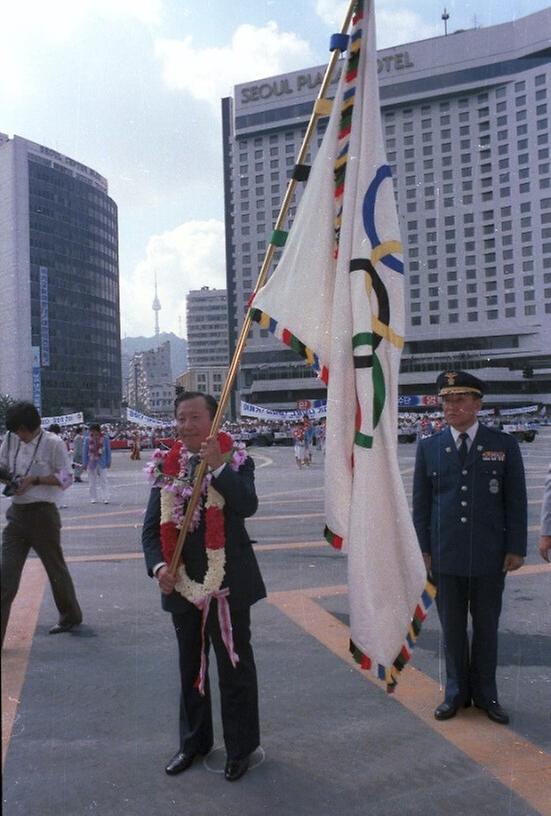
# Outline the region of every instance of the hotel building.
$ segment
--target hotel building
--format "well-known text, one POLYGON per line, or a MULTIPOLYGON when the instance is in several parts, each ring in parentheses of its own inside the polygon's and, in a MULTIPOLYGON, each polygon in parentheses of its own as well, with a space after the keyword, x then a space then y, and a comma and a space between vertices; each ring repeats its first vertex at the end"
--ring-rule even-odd
MULTIPOLYGON (((400 379, 401 395, 434 393, 434 381, 441 368, 461 367, 473 370, 490 384, 489 404, 551 402, 551 181, 549 151, 549 118, 551 87, 550 8, 510 23, 463 31, 378 51, 381 110, 388 162, 391 166, 404 246, 406 314, 406 339, 400 379)), ((222 99, 228 305, 230 325, 230 351, 235 344, 249 296, 255 282, 324 71, 322 66, 236 86, 233 98, 222 99)), ((322 398, 324 390, 303 362, 255 323, 248 343, 239 377, 241 398, 275 408, 294 406, 298 400, 322 398)), ((315 158, 327 121, 319 120, 309 159, 315 158)), ((290 210, 289 226, 296 211, 296 200, 290 210)))

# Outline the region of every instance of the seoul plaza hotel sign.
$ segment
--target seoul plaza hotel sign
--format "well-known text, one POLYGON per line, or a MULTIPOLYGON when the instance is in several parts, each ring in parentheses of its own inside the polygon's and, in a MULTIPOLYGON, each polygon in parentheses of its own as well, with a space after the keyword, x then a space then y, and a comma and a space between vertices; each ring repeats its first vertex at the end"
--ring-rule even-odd
MULTIPOLYGON (((324 71, 304 72, 248 86, 241 88, 240 104, 245 104, 302 92, 315 89, 322 83, 324 71)), ((407 69, 414 67, 414 63, 410 56, 408 51, 403 51, 377 58, 379 75, 407 69)), ((339 80, 339 74, 333 78, 333 84, 339 80)))

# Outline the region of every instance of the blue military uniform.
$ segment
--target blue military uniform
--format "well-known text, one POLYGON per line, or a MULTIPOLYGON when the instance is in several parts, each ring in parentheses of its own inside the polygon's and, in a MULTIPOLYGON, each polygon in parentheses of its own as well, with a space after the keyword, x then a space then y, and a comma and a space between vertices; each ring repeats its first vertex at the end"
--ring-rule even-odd
POLYGON ((414 523, 422 551, 432 557, 432 572, 437 588, 437 606, 443 629, 447 673, 446 702, 455 707, 470 704, 471 698, 479 707, 487 709, 491 701, 497 701, 496 675, 498 626, 505 575, 503 565, 507 552, 522 556, 526 554, 527 508, 524 468, 518 442, 507 434, 479 425, 463 464, 450 428, 419 442, 414 475, 413 498, 414 523), (473 635, 470 649, 467 633, 468 611, 472 617, 473 635))

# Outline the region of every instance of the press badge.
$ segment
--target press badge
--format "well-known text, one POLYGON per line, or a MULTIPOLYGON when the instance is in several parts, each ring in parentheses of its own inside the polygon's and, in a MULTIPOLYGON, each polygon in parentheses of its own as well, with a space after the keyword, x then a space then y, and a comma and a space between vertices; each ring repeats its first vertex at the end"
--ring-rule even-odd
POLYGON ((491 479, 489 482, 489 491, 493 494, 497 494, 499 491, 499 481, 496 479, 491 479))

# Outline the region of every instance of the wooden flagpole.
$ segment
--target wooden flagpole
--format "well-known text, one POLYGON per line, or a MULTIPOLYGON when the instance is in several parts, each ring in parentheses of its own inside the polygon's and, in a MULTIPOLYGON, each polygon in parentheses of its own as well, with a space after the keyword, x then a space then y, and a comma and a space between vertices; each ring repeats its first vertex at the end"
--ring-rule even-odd
MULTIPOLYGON (((318 119, 329 114, 331 109, 331 102, 326 96, 335 68, 342 51, 337 47, 332 53, 324 75, 296 161, 297 165, 304 164, 308 150, 318 119)), ((217 410, 210 429, 211 436, 218 432, 237 374, 252 322, 249 309, 245 317, 219 401, 217 410)), ((178 537, 174 553, 168 571, 175 577, 178 568, 184 543, 195 508, 199 500, 203 481, 207 468, 206 460, 201 460, 195 471, 193 488, 178 537)), ((273 231, 282 230, 298 180, 292 177, 288 181, 286 192, 273 231)), ((264 285, 271 266, 276 246, 269 242, 250 302, 254 302, 254 298, 259 289, 264 285)), ((340 33, 344 35, 348 32, 357 0, 350 0, 340 33)))

